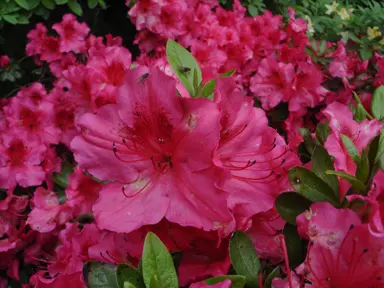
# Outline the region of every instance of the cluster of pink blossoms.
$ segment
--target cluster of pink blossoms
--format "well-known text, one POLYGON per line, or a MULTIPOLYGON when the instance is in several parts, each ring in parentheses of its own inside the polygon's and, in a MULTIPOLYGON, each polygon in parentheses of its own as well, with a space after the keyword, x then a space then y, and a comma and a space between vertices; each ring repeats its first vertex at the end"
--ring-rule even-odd
MULTIPOLYGON (((56 79, 48 89, 38 82, 20 90, 15 97, 0 103, 0 189, 0 242, 0 269, 7 273, 0 276, 0 287, 7 287, 6 277, 20 281, 20 270, 32 266, 28 287, 86 287, 82 274, 83 263, 94 260, 111 263, 139 264, 145 236, 150 231, 157 234, 171 252, 183 252, 177 271, 181 287, 211 287, 201 281, 209 277, 227 274, 231 266, 228 248, 231 233, 241 229, 249 235, 264 266, 280 266, 284 276, 271 281, 274 288, 384 287, 384 173, 378 171, 366 195, 349 195, 349 182, 339 179, 341 198, 364 201, 364 207, 358 213, 348 208, 337 209, 327 202, 316 203, 296 218, 298 235, 309 241, 304 261, 294 270, 289 269, 283 230, 286 224, 274 208, 275 198, 283 192, 292 191, 287 175, 290 168, 302 165, 292 148, 302 141, 295 129, 304 125, 309 107, 326 106, 316 117, 328 120, 331 132, 324 145, 330 155, 335 156, 335 170, 355 175, 357 167, 342 143, 342 135, 348 135, 360 154, 384 126, 377 120, 354 121, 352 113, 346 105, 352 98, 352 91, 374 78, 367 71, 367 63, 341 44, 327 43, 325 52, 317 57, 328 60, 326 65, 315 62, 305 51, 308 44, 305 20, 295 18, 292 10, 288 25, 283 25, 282 18, 268 13, 254 18, 244 17, 244 10, 236 0, 233 11, 224 10, 213 1, 138 1, 129 13, 139 32, 137 40, 143 53, 138 59, 136 68, 132 68, 130 52, 122 46, 122 40, 108 35, 105 39, 92 35, 86 24, 77 22, 73 15, 65 15, 62 21, 52 26, 58 36, 52 36, 44 25, 39 24, 28 35, 27 55, 34 57, 37 65, 47 65, 56 79), (235 68, 236 76, 217 79, 213 100, 181 96, 177 90, 180 86, 165 59, 165 40, 174 38, 190 49, 201 65, 204 81, 235 68), (290 114, 286 121, 289 143, 268 125, 267 111, 276 107, 281 102, 287 102, 290 114), (56 182, 63 163, 74 167, 63 188, 56 182), (327 86, 332 79, 341 79, 341 86, 333 90, 327 86), (249 93, 259 98, 262 108, 255 108, 249 93), (145 53, 155 50, 155 55, 150 57, 145 53)), ((377 55, 379 72, 374 80, 376 86, 382 85, 383 60, 377 55)), ((231 287, 231 280, 226 280, 212 287, 231 287)), ((267 275, 261 274, 259 282, 264 283, 267 275)))
MULTIPOLYGON (((335 100, 349 105, 352 100, 352 91, 360 91, 363 85, 373 81, 375 72, 367 68, 369 60, 363 61, 355 51, 348 51, 348 45, 341 43, 324 43, 309 41, 307 34, 307 23, 302 19, 296 19, 294 9, 289 10, 289 20, 286 25, 280 15, 274 15, 268 11, 262 15, 251 18, 246 16, 245 9, 238 0, 234 1, 232 10, 228 11, 221 7, 217 1, 186 0, 178 1, 163 1, 147 0, 138 2, 129 10, 129 15, 139 32, 136 37, 136 41, 142 53, 138 59, 139 64, 158 66, 168 74, 172 73, 167 64, 165 56, 165 44, 168 38, 174 39, 189 49, 202 67, 204 79, 208 79, 232 69, 236 69, 235 79, 240 88, 249 96, 253 96, 260 101, 263 109, 267 111, 274 109, 282 102, 288 103, 289 115, 282 126, 288 137, 290 148, 296 149, 302 139, 297 128, 304 127, 314 128, 314 124, 310 119, 311 115, 322 117, 317 111, 335 100)), ((380 83, 382 76, 380 71, 375 82, 380 83)), ((375 59, 382 58, 378 54, 375 59)), ((379 60, 378 66, 382 68, 379 60)))

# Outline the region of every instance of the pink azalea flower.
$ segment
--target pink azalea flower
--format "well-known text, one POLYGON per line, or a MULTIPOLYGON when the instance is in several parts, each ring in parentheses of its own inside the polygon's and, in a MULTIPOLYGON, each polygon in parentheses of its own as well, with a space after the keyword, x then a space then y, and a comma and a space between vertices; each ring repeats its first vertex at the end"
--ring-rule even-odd
POLYGON ((40 93, 39 87, 34 86, 30 94, 25 90, 21 92, 22 94, 17 97, 12 98, 9 104, 3 109, 6 113, 10 129, 17 129, 22 131, 28 141, 41 141, 48 144, 54 144, 58 143, 58 135, 60 131, 56 129, 53 124, 53 104, 48 101, 39 100, 39 97, 45 97, 46 93, 40 93), (29 98, 21 95, 31 95, 29 98))
POLYGON ((261 60, 257 74, 251 78, 251 84, 250 88, 253 93, 260 98, 264 109, 267 110, 274 108, 282 101, 289 101, 289 95, 292 94, 292 88, 295 77, 294 68, 292 64, 286 64, 278 62, 273 56, 261 60))
POLYGON ((331 133, 327 139, 325 146, 328 152, 335 157, 335 167, 338 171, 342 171, 354 175, 356 170, 356 165, 348 154, 341 140, 341 134, 345 135, 351 139, 360 153, 379 132, 383 128, 383 124, 376 120, 365 120, 360 123, 355 122, 353 119, 353 115, 347 106, 336 102, 328 105, 326 109, 323 110, 323 114, 329 119, 329 125, 331 129, 331 133))
POLYGON ((256 249, 258 255, 260 259, 267 259, 273 263, 278 263, 284 260, 284 254, 282 249, 282 245, 280 240, 281 232, 286 222, 280 218, 278 214, 272 210, 257 214, 252 218, 252 225, 247 231, 247 233, 250 237, 256 249))
POLYGON ((87 287, 85 283, 84 284, 83 276, 81 272, 74 273, 69 275, 66 275, 60 274, 54 277, 48 278, 46 278, 43 272, 39 272, 31 277, 30 282, 33 287, 38 288, 64 288, 68 287, 69 282, 72 288, 85 288, 87 287))
POLYGON ((231 175, 230 179, 222 183, 221 188, 229 193, 228 204, 236 216, 250 217, 258 213, 271 209, 277 195, 290 187, 287 181, 287 169, 298 163, 297 157, 289 150, 284 141, 275 130, 269 127, 264 111, 253 107, 253 102, 251 98, 247 97, 236 88, 236 84, 228 78, 217 80, 215 96, 222 114, 221 119, 221 133, 217 156, 216 165, 228 169, 231 175))
POLYGON ((34 186, 40 185, 43 181, 45 177, 45 173, 40 165, 44 158, 44 153, 46 149, 46 146, 36 141, 28 141, 24 138, 21 138, 22 132, 13 130, 12 132, 2 133, 0 137, 0 188, 7 188, 17 183, 18 184, 23 187, 34 186))
POLYGON ((26 47, 26 52, 28 56, 32 56, 37 55, 42 53, 44 45, 44 41, 46 37, 46 33, 49 31, 47 29, 43 24, 39 23, 36 26, 36 28, 30 31, 27 36, 29 41, 26 47))
POLYGON ((58 38, 51 36, 46 36, 43 40, 43 41, 40 53, 40 59, 49 63, 58 60, 62 58, 62 52, 60 52, 60 42, 58 38))
POLYGON ((76 21, 76 17, 72 14, 67 14, 63 16, 62 22, 54 24, 52 27, 60 36, 60 52, 68 52, 72 51, 76 53, 85 52, 85 39, 88 34, 90 30, 86 23, 80 23, 76 21))
POLYGON ((77 166, 74 170, 73 174, 69 176, 69 184, 65 191, 67 199, 66 203, 73 208, 74 215, 78 216, 83 213, 92 212, 92 206, 98 198, 99 191, 101 188, 102 184, 97 182, 90 177, 85 175, 83 170, 77 166))
POLYGON ((47 190, 41 187, 40 187, 34 192, 33 202, 34 206, 28 217, 28 223, 32 229, 44 233, 49 232, 53 230, 58 226, 63 225, 72 218, 72 211, 66 204, 60 205, 59 200, 55 192, 47 190))
POLYGON ((328 203, 316 203, 312 205, 310 210, 305 212, 297 217, 298 226, 298 230, 301 235, 312 240, 309 245, 306 261, 296 270, 301 274, 306 275, 306 278, 313 283, 314 287, 349 287, 380 287, 384 283, 380 277, 384 268, 384 263, 383 259, 384 247, 382 240, 373 236, 369 233, 368 226, 362 224, 358 216, 351 210, 344 209, 338 210, 328 203))
POLYGON ((75 154, 75 158, 79 165, 101 180, 110 180, 118 182, 106 185, 101 189, 99 199, 93 208, 96 220, 100 228, 118 232, 129 232, 144 225, 157 223, 164 217, 170 221, 185 226, 193 226, 208 230, 225 228, 232 220, 226 204, 226 194, 216 188, 212 177, 218 181, 222 179, 222 169, 213 167, 211 157, 219 139, 219 111, 215 103, 205 99, 187 99, 176 96, 175 81, 156 69, 150 69, 147 78, 143 79, 142 69, 135 69, 128 72, 123 85, 119 90, 116 105, 107 105, 98 110, 97 114, 85 114, 78 123, 82 128, 83 133, 72 141, 71 147, 75 154))
POLYGON ((1 55, 0 58, 0 67, 7 66, 10 62, 10 60, 8 56, 6 55, 1 55))

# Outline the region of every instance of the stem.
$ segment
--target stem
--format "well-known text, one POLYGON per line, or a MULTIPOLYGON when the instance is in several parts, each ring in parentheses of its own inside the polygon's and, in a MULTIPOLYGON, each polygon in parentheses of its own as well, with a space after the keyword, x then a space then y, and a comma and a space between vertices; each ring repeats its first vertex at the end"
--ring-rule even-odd
POLYGON ((281 241, 282 247, 284 254, 285 265, 287 270, 288 279, 289 283, 289 287, 292 288, 293 288, 292 281, 291 271, 289 265, 289 258, 288 254, 285 240, 285 236, 284 235, 280 235, 280 239, 281 241))

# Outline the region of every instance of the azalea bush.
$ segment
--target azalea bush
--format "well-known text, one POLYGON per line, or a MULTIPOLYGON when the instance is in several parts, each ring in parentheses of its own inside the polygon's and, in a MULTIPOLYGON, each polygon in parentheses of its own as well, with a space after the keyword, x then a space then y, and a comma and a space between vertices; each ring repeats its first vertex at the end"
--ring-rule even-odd
POLYGON ((52 25, 38 23, 28 32, 25 56, 39 76, 29 84, 17 85, 25 76, 20 61, 3 54, 0 59, 0 82, 15 84, 0 103, 0 287, 119 287, 123 288, 234 287, 316 288, 321 287, 384 287, 384 133, 384 59, 378 50, 371 49, 372 57, 365 59, 352 43, 313 37, 307 20, 297 17, 293 8, 289 8, 287 20, 260 5, 260 15, 255 17, 237 0, 227 7, 224 1, 146 1, 126 2, 129 19, 137 29, 134 42, 139 51, 128 45, 117 35, 95 36, 92 27, 70 13, 52 25))

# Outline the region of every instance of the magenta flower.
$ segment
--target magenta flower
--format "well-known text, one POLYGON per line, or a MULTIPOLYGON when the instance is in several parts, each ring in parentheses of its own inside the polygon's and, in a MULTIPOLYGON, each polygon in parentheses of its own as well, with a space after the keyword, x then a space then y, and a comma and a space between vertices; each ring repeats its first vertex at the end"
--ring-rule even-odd
POLYGON ((54 24, 52 27, 60 36, 60 52, 68 52, 72 51, 76 53, 80 53, 85 51, 85 40, 90 30, 86 23, 80 23, 76 21, 76 17, 72 14, 67 14, 63 16, 62 22, 54 24))
POLYGON ((156 69, 151 69, 143 75, 146 70, 138 68, 127 73, 123 85, 118 91, 117 104, 107 105, 99 109, 96 114, 86 114, 77 122, 83 132, 71 142, 71 147, 80 166, 99 179, 115 181, 102 187, 98 201, 93 208, 98 227, 118 232, 130 232, 145 225, 158 223, 163 217, 182 226, 192 226, 208 230, 224 228, 233 220, 226 204, 226 194, 215 187, 214 179, 218 182, 224 178, 223 169, 212 166, 212 155, 219 142, 219 111, 216 104, 206 99, 187 99, 176 96, 175 81, 156 69))

